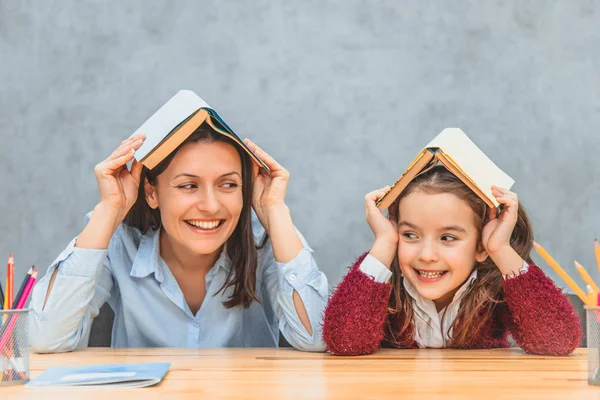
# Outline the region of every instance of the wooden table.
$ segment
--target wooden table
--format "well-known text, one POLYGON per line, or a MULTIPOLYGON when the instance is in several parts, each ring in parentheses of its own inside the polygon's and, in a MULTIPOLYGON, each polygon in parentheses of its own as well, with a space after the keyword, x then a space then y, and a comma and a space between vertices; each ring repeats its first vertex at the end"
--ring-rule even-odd
POLYGON ((50 366, 112 363, 171 362, 171 368, 164 380, 155 387, 114 391, 85 391, 69 389, 36 390, 26 389, 22 386, 0 387, 0 399, 101 399, 105 400, 158 398, 205 399, 227 398, 232 399, 321 398, 344 399, 361 399, 392 398, 404 400, 413 399, 534 399, 600 399, 600 387, 587 385, 587 351, 579 348, 575 354, 567 357, 548 357, 527 355, 518 349, 472 350, 403 350, 381 349, 375 355, 359 357, 335 357, 328 354, 307 353, 286 349, 102 349, 97 348, 72 353, 49 355, 31 355, 31 376, 35 377, 50 366))

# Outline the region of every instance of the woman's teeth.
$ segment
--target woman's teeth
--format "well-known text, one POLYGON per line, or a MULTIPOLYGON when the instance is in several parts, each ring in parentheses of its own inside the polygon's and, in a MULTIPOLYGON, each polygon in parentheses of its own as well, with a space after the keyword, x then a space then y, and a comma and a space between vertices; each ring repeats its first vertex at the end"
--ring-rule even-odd
POLYGON ((208 221, 195 221, 189 220, 185 222, 189 223, 188 224, 200 229, 209 230, 214 229, 220 225, 221 221, 222 220, 208 221))
POLYGON ((427 278, 436 278, 442 276, 445 272, 446 271, 440 272, 429 272, 417 270, 420 276, 427 278))

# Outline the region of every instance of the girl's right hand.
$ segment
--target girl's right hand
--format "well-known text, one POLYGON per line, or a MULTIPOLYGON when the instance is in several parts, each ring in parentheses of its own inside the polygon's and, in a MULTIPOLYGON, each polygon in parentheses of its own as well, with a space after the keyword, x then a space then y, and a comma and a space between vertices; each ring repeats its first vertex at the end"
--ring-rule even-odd
POLYGON ((145 139, 145 135, 137 135, 123 141, 117 149, 106 159, 95 166, 94 171, 96 177, 100 198, 100 203, 118 212, 123 218, 136 201, 140 182, 140 178, 143 166, 134 160, 130 172, 125 165, 133 159, 135 151, 140 148, 145 139))
POLYGON ((375 236, 376 241, 379 240, 385 240, 394 244, 398 242, 398 232, 393 222, 389 220, 376 205, 376 201, 382 197, 390 189, 389 185, 385 187, 369 193, 365 196, 365 201, 366 219, 375 236))
POLYGON ((365 198, 366 219, 375 236, 375 242, 369 253, 387 267, 390 268, 392 262, 397 252, 399 238, 397 229, 395 225, 395 221, 389 220, 376 205, 376 201, 382 197, 390 189, 389 185, 384 188, 368 193, 365 198))

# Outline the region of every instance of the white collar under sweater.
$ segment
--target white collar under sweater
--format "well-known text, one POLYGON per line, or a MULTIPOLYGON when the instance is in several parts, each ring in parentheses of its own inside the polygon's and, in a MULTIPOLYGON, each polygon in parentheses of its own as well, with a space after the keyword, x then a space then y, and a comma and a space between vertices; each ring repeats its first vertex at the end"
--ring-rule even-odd
MULTIPOLYGON (((403 279, 405 289, 412 300, 415 326, 414 338, 419 347, 424 348, 444 348, 449 341, 452 333, 451 326, 458 313, 462 297, 477 276, 477 271, 473 270, 466 282, 459 288, 450 304, 438 313, 433 301, 422 298, 411 283, 407 279, 403 279)), ((391 277, 391 271, 376 258, 368 254, 363 261, 360 266, 362 272, 373 277, 376 282, 388 282, 391 277)))

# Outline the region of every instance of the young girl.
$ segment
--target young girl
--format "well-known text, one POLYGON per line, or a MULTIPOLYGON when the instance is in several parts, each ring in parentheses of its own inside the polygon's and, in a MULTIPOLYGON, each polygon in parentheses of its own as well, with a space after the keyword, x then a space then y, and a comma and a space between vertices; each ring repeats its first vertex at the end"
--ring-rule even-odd
POLYGON ((413 180, 389 209, 389 220, 374 204, 386 192, 385 188, 368 194, 365 199, 367 220, 376 238, 373 247, 359 258, 339 285, 326 309, 323 330, 324 340, 329 351, 336 355, 356 355, 373 353, 381 344, 401 348, 463 348, 467 349, 509 347, 509 333, 521 348, 530 353, 552 355, 568 355, 578 346, 582 335, 578 317, 569 301, 545 274, 530 259, 533 237, 529 221, 515 194, 505 189, 493 187, 493 194, 504 208, 496 218, 496 209, 486 209, 485 203, 461 181, 443 167, 436 166, 413 180))
POLYGON ((130 171, 125 167, 144 140, 143 136, 129 138, 108 158, 96 166, 95 171, 101 201, 86 218, 86 225, 82 232, 53 262, 46 275, 35 287, 31 304, 30 343, 36 352, 61 352, 86 347, 92 321, 107 300, 115 314, 112 336, 112 347, 274 347, 278 345, 280 329, 289 343, 300 350, 323 351, 320 322, 328 294, 327 278, 319 270, 307 244, 295 229, 288 209, 284 202, 289 173, 265 152, 249 141, 248 145, 270 168, 270 172, 259 170, 241 146, 208 128, 201 127, 151 171, 134 161, 130 171))

